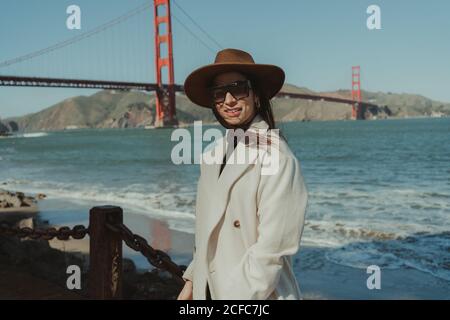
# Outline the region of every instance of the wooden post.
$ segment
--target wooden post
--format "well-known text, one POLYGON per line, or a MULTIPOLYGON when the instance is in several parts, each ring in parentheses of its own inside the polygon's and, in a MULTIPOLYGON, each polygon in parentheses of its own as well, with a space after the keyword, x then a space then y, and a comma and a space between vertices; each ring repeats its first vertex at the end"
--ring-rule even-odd
POLYGON ((106 226, 107 222, 114 224, 123 222, 123 213, 121 207, 111 206, 101 206, 90 209, 89 225, 90 245, 89 287, 89 295, 91 299, 120 299, 122 295, 122 240, 119 234, 109 230, 106 226))

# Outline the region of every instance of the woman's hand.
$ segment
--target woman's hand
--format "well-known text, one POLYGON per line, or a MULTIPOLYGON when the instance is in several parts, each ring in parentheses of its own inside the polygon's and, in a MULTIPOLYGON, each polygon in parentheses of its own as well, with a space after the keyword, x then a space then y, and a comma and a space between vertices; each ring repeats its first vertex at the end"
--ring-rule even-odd
POLYGON ((187 280, 183 288, 178 296, 177 300, 193 300, 193 285, 192 281, 188 280, 187 280))

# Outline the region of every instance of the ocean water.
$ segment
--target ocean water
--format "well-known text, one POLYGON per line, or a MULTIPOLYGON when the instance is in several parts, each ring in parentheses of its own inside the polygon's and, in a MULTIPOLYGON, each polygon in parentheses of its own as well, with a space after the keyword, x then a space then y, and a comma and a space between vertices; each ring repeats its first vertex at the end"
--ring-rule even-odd
MULTIPOLYGON (((326 259, 335 263, 355 268, 365 268, 373 264, 390 269, 413 268, 450 282, 450 118, 426 119, 359 121, 301 122, 283 123, 281 128, 290 146, 300 161, 306 184, 310 195, 302 244, 333 249, 327 251, 326 259)), ((119 204, 127 215, 145 215, 162 221, 171 229, 193 234, 196 190, 199 169, 198 165, 174 165, 171 161, 171 149, 179 142, 170 140, 171 129, 145 130, 137 129, 117 130, 82 130, 48 133, 34 133, 0 139, 0 188, 47 194, 50 199, 66 199, 73 208, 65 204, 61 214, 43 212, 43 217, 57 223, 86 221, 87 213, 83 216, 77 208, 100 204, 119 204)))

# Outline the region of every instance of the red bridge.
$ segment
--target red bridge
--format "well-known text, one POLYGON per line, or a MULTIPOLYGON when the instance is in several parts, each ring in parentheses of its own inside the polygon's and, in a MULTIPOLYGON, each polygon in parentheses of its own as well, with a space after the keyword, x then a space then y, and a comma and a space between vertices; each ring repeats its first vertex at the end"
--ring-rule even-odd
MULTIPOLYGON (((31 87, 78 88, 95 89, 124 90, 156 91, 156 126, 170 126, 177 125, 175 98, 175 92, 184 92, 183 86, 175 84, 174 73, 171 12, 170 0, 154 0, 152 5, 147 3, 111 21, 85 33, 41 50, 19 57, 5 61, 0 63, 0 69, 10 67, 43 56, 86 39, 103 32, 145 11, 152 7, 154 12, 154 27, 156 79, 155 83, 116 81, 110 81, 83 79, 56 78, 35 76, 26 76, 0 75, 0 86, 31 87), (163 69, 167 70, 167 80, 163 81, 163 69)), ((315 101, 324 101, 352 105, 352 119, 364 119, 365 110, 379 107, 374 104, 362 101, 360 79, 360 66, 352 67, 352 97, 347 99, 323 95, 318 95, 294 93, 280 92, 277 97, 284 98, 305 99, 315 101)), ((187 13, 184 9, 174 2, 176 6, 194 22, 197 26, 201 28, 187 13)), ((178 22, 183 23, 175 16, 178 22)))

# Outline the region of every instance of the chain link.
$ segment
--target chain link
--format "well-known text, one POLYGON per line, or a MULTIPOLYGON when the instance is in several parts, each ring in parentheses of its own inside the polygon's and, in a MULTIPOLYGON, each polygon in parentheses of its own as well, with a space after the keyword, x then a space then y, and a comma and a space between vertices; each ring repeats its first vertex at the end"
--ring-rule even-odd
POLYGON ((0 225, 0 233, 9 236, 16 236, 20 238, 29 238, 35 240, 40 239, 47 240, 51 240, 56 237, 59 240, 67 241, 71 237, 74 239, 81 239, 85 237, 89 233, 89 229, 82 225, 78 225, 73 227, 72 229, 66 226, 61 227, 58 229, 52 227, 44 229, 34 229, 27 227, 20 228, 18 227, 13 227, 3 221, 0 225))
POLYGON ((107 223, 107 226, 110 230, 119 234, 124 242, 132 249, 139 252, 146 257, 150 264, 154 266, 159 269, 167 271, 173 275, 179 283, 185 283, 182 277, 183 273, 186 268, 185 266, 179 266, 175 263, 172 260, 168 254, 160 250, 155 249, 149 245, 146 239, 138 235, 132 233, 123 223, 117 224, 107 223))
MULTIPOLYGON (((122 240, 132 249, 142 254, 146 257, 150 264, 159 269, 167 271, 173 275, 178 282, 184 283, 182 276, 186 266, 180 266, 173 262, 168 254, 160 250, 155 249, 149 245, 146 239, 140 236, 135 234, 122 223, 118 224, 107 223, 108 229, 119 234, 122 240)), ((82 225, 75 225, 72 229, 66 226, 61 227, 58 229, 52 227, 44 229, 34 229, 27 227, 13 227, 4 222, 0 222, 0 235, 2 234, 8 236, 16 236, 20 238, 29 238, 35 240, 40 239, 47 240, 51 240, 56 237, 59 240, 66 241, 71 237, 74 239, 81 239, 89 234, 89 229, 82 225)))

